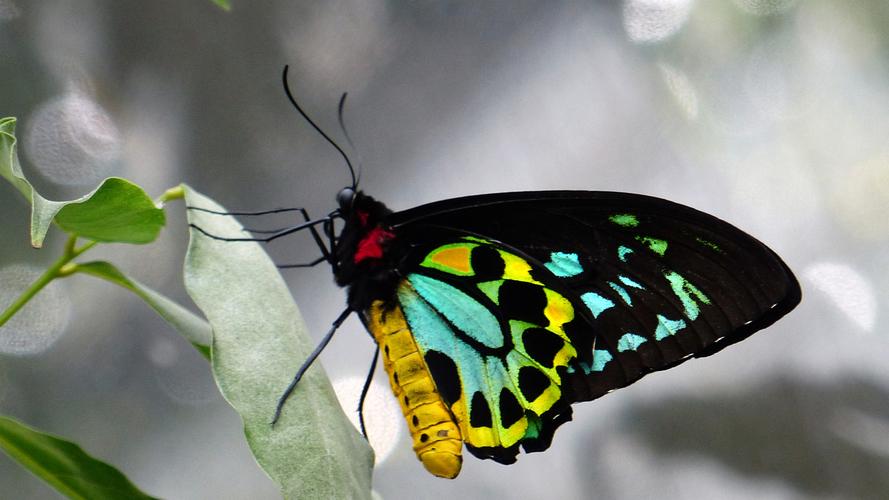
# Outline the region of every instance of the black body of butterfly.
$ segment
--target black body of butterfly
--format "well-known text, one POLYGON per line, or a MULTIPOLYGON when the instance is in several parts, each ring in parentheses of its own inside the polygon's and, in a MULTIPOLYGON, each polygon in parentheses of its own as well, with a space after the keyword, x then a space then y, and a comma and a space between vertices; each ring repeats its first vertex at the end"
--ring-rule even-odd
MULTIPOLYGON (((418 457, 432 474, 453 478, 460 472, 462 444, 479 457, 512 464, 520 449, 537 452, 548 448, 557 427, 571 419, 571 403, 591 400, 635 382, 648 373, 671 368, 691 357, 709 356, 774 323, 800 303, 801 291, 793 273, 777 254, 750 235, 713 216, 670 201, 636 194, 588 191, 539 191, 491 194, 444 200, 397 213, 358 190, 353 170, 353 183, 337 194, 338 208, 326 217, 287 231, 310 229, 323 254, 309 265, 329 261, 337 284, 348 289, 347 308, 281 398, 275 421, 303 372, 347 316, 355 311, 378 343, 392 388, 404 411, 418 457), (342 220, 342 229, 337 235, 333 220, 342 220), (327 242, 314 228, 322 223, 327 242)), ((295 107, 314 126, 287 91, 295 107)))

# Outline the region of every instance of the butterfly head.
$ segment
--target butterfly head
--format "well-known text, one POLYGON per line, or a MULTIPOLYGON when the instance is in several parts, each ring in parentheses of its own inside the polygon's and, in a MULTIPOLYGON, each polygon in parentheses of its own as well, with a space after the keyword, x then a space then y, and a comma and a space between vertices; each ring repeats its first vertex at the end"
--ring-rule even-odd
POLYGON ((336 196, 337 203, 340 211, 344 216, 348 216, 352 211, 358 192, 352 187, 345 187, 340 190, 336 196))
POLYGON ((392 212, 382 203, 360 191, 348 187, 341 190, 337 195, 339 214, 346 223, 337 239, 336 254, 337 263, 335 277, 338 286, 349 286, 349 305, 355 310, 363 310, 368 307, 372 301, 382 296, 391 297, 399 278, 393 271, 402 252, 394 249, 399 243, 394 231, 387 223, 387 218, 392 212))

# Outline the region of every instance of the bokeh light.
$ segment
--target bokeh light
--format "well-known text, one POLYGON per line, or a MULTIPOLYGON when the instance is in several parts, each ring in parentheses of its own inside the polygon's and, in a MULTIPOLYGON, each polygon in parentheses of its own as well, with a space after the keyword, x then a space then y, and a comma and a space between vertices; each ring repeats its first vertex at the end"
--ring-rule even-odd
MULTIPOLYGON (((368 438, 375 454, 375 462, 378 467, 389 457, 401 438, 406 424, 400 408, 394 397, 390 388, 374 380, 369 389, 363 408, 364 420, 367 428, 368 438)), ((342 407, 355 428, 360 430, 357 407, 365 379, 358 377, 350 376, 333 380, 332 384, 342 407)))
POLYGON ((834 209, 833 213, 846 230, 856 237, 868 240, 884 240, 889 238, 889 218, 886 213, 889 206, 889 154, 880 154, 850 167, 847 173, 831 186, 830 196, 829 200, 834 209))
POLYGON ((94 185, 111 171, 119 157, 121 149, 120 134, 110 115, 85 93, 75 91, 49 100, 36 109, 28 121, 28 128, 24 140, 24 149, 27 157, 40 174, 55 183, 69 185, 94 185))
POLYGON ((699 107, 697 92, 693 84, 685 73, 678 69, 666 63, 660 63, 658 66, 665 84, 676 103, 689 120, 694 120, 698 117, 699 107))
POLYGON ((639 43, 648 43, 659 42, 671 36, 680 30, 687 20, 692 6, 692 0, 625 0, 623 10, 624 28, 630 40, 639 43))
POLYGON ((829 262, 820 262, 807 267, 802 274, 818 291, 827 296, 831 302, 855 324, 865 331, 871 331, 875 325, 878 305, 873 287, 865 277, 848 264, 829 262))
POLYGON ((760 16, 766 16, 781 13, 793 7, 797 2, 797 0, 733 0, 735 4, 742 8, 746 12, 760 16))
POLYGON ((762 38, 753 49, 746 63, 744 81, 746 95, 754 108, 763 118, 769 121, 796 118, 817 109, 814 105, 815 97, 810 80, 798 77, 811 71, 811 61, 797 55, 799 48, 794 36, 775 36, 762 38))
MULTIPOLYGON (((48 285, 33 298, 4 325, 0 327, 0 353, 14 355, 32 355, 41 353, 47 350, 60 338, 67 328, 71 305, 68 297, 59 281, 55 280, 48 285)), ((14 264, 0 268, 0 308, 5 309, 15 301, 43 272, 39 267, 29 265, 14 264)))

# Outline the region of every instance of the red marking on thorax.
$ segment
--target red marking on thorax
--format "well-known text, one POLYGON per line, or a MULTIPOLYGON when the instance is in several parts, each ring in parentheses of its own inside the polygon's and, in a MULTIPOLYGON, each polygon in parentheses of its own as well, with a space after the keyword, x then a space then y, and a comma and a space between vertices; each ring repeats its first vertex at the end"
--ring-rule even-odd
POLYGON ((368 221, 369 215, 367 212, 361 211, 357 211, 357 215, 359 219, 361 226, 366 226, 368 221))
POLYGON ((383 251, 382 244, 395 237, 395 234, 378 226, 371 229, 363 239, 359 241, 354 257, 354 262, 357 264, 366 259, 380 259, 383 255, 383 251))

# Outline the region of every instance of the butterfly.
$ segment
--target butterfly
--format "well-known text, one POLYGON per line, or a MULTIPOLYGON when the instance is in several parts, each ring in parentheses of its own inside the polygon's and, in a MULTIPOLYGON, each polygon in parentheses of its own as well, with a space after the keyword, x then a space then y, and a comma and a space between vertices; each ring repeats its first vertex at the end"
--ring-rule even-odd
POLYGON ((671 368, 690 358, 709 356, 774 323, 800 303, 801 291, 793 273, 774 251, 734 226, 706 213, 666 200, 638 194, 594 191, 536 191, 488 194, 445 200, 398 212, 361 191, 348 157, 302 110, 289 92, 285 68, 285 89, 296 109, 344 156, 352 174, 352 184, 337 193, 338 208, 323 219, 311 220, 286 232, 310 230, 323 256, 300 267, 329 262, 337 285, 347 289, 347 307, 278 402, 275 421, 304 371, 347 317, 355 312, 376 342, 394 394, 402 408, 418 459, 433 475, 454 479, 461 470, 463 447, 477 457, 510 465, 520 452, 546 451, 558 427, 572 419, 572 403, 592 400, 637 381, 648 373, 671 368))

